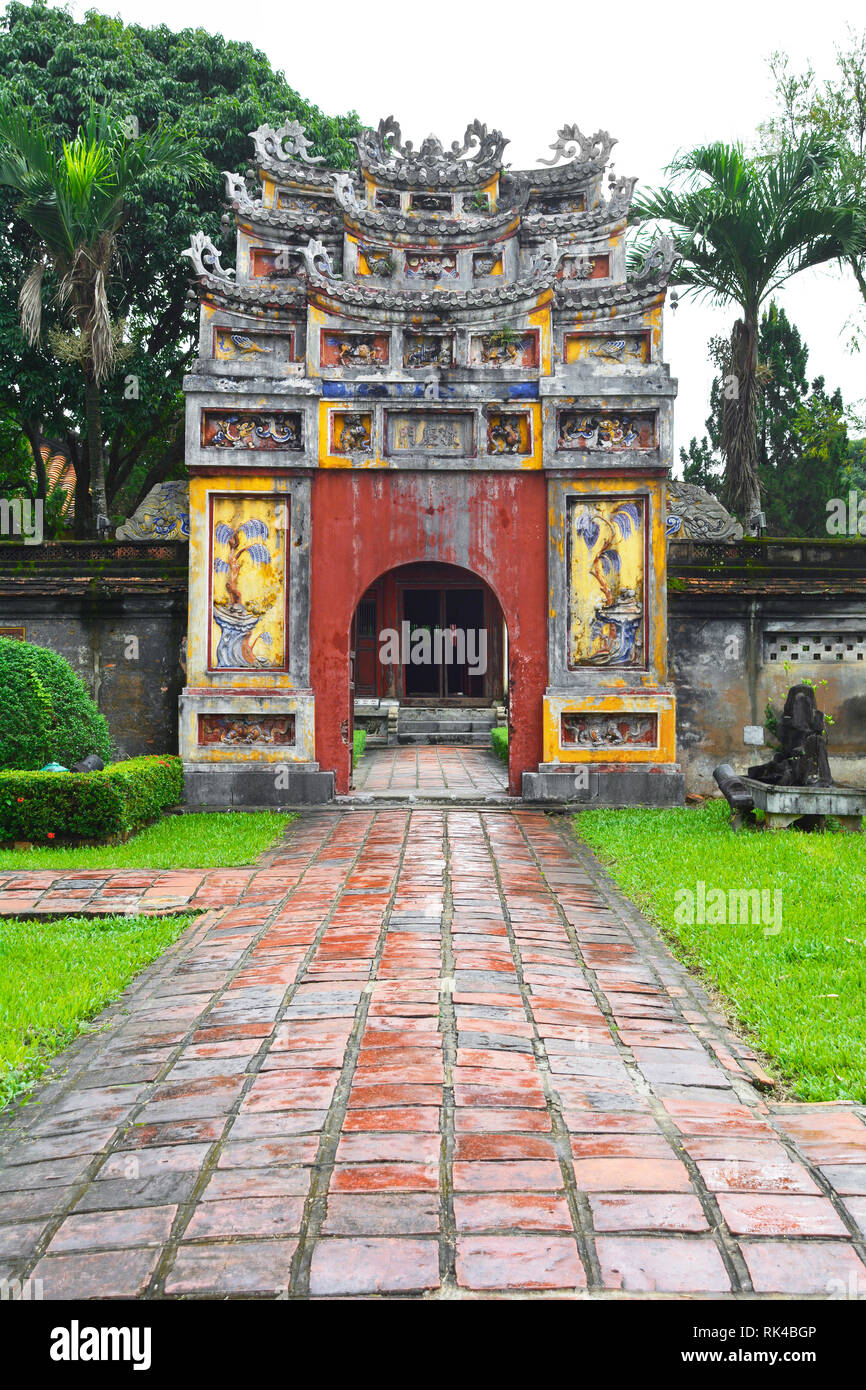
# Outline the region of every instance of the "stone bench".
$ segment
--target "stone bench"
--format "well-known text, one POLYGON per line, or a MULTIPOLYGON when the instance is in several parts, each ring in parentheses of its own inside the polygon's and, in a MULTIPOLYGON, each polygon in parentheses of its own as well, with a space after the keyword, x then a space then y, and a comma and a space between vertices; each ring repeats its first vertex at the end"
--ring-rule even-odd
MULTIPOLYGON (((845 831, 854 832, 862 830, 862 819, 866 812, 866 790, 843 785, 802 787, 792 786, 773 786, 744 775, 740 780, 751 796, 755 810, 763 810, 769 830, 782 829, 805 817, 814 818, 815 827, 823 828, 827 816, 836 817, 845 831)), ((754 823, 754 813, 735 809, 730 817, 733 830, 739 830, 746 824, 754 823)))

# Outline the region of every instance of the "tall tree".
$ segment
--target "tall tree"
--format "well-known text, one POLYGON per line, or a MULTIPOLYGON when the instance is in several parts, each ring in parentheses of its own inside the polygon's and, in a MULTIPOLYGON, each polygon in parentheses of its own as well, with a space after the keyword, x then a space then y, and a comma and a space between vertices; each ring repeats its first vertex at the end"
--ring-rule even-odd
MULTIPOLYGON (((772 301, 761 318, 758 342, 758 375, 760 388, 756 408, 757 460, 769 532, 778 535, 819 535, 824 533, 827 500, 842 491, 854 444, 848 437, 847 418, 840 391, 826 392, 823 377, 810 383, 807 374, 808 350, 797 328, 789 322, 784 310, 772 301)), ((721 482, 719 453, 724 401, 723 376, 712 379, 707 435, 679 451, 684 480, 697 483, 718 494, 721 482)), ((725 340, 715 339, 710 343, 710 357, 721 374, 725 367, 725 340)))
MULTIPOLYGON (((356 115, 332 118, 302 99, 259 50, 198 29, 173 32, 164 26, 142 27, 90 11, 79 24, 68 12, 36 0, 32 5, 10 0, 0 23, 0 94, 20 107, 35 108, 51 138, 71 141, 94 101, 130 119, 144 135, 160 124, 182 124, 210 166, 206 182, 198 192, 177 182, 171 174, 128 198, 119 272, 109 290, 112 316, 125 321, 129 356, 100 387, 108 511, 122 515, 131 512, 155 481, 183 474, 183 378, 197 352, 194 310, 186 300, 189 266, 179 255, 198 228, 233 250, 220 224, 224 169, 243 173, 252 150, 248 133, 264 122, 301 121, 318 153, 335 166, 349 167, 356 155, 350 139, 362 130, 356 115)), ((13 215, 15 192, 0 188, 0 408, 19 421, 37 465, 39 441, 44 434, 62 439, 76 467, 79 496, 86 506, 89 490, 83 376, 75 361, 61 361, 50 349, 53 331, 64 329, 59 307, 49 300, 45 306, 42 344, 29 347, 18 328, 18 292, 33 260, 33 237, 13 215)))
POLYGON ((207 166, 179 128, 160 126, 138 137, 107 111, 93 108, 73 139, 56 148, 38 116, 12 106, 0 96, 0 184, 16 192, 15 215, 31 229, 36 241, 36 257, 18 295, 22 330, 31 347, 40 340, 42 326, 43 280, 54 275, 56 301, 67 310, 76 332, 56 342, 83 371, 86 416, 88 469, 99 521, 108 522, 104 464, 100 387, 117 363, 120 325, 112 321, 108 290, 118 257, 118 236, 130 197, 170 174, 180 187, 203 179, 207 166))
MULTIPOLYGON (((822 174, 829 194, 842 204, 865 206, 866 202, 866 32, 849 31, 846 45, 836 47, 835 73, 820 83, 811 65, 799 72, 792 71, 788 56, 782 52, 775 52, 769 60, 776 101, 776 113, 759 127, 760 148, 765 158, 772 163, 781 149, 794 146, 805 139, 822 143, 831 151, 831 157, 823 167, 822 174)), ((843 261, 853 274, 862 298, 866 304, 866 248, 851 248, 843 261)))
MULTIPOLYGON (((671 228, 680 260, 672 279, 689 291, 741 309, 731 333, 727 371, 724 375, 721 447, 725 462, 725 500, 750 525, 760 509, 757 433, 759 378, 758 333, 761 305, 793 275, 804 269, 859 252, 866 243, 866 222, 860 209, 831 201, 821 174, 828 157, 824 148, 805 142, 783 149, 774 163, 747 157, 741 145, 710 144, 680 154, 667 169, 672 185, 651 191, 636 200, 635 213, 642 222, 663 222, 671 228)), ((638 241, 639 250, 648 241, 644 234, 638 241)))

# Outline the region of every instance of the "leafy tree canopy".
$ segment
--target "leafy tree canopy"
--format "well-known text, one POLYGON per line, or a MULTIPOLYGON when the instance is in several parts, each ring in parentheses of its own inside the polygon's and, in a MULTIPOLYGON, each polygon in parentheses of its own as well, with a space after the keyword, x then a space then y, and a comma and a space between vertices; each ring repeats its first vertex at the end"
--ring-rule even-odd
MULTIPOLYGON (((331 118, 303 99, 256 48, 193 28, 174 33, 165 26, 142 27, 92 11, 79 23, 65 9, 11 0, 0 24, 0 93, 37 112, 54 138, 71 140, 95 103, 134 120, 143 133, 160 124, 179 122, 212 168, 203 186, 184 188, 171 179, 130 199, 120 234, 120 263, 111 287, 111 316, 125 321, 126 347, 121 365, 102 387, 108 502, 114 514, 129 512, 156 480, 183 474, 182 378, 195 353, 195 312, 185 298, 189 268, 179 255, 198 228, 220 243, 224 170, 243 171, 252 152, 248 133, 264 122, 301 121, 315 149, 334 166, 349 167, 356 156, 350 139, 362 129, 355 114, 331 118)), ((78 364, 55 357, 51 344, 62 325, 55 306, 46 305, 41 345, 28 348, 18 325, 17 294, 38 249, 30 231, 13 217, 14 193, 0 188, 0 418, 18 421, 35 454, 40 433, 66 439, 77 469, 86 471, 84 393, 78 364)), ((4 459, 15 457, 0 449, 0 482, 6 478, 4 459)))
MULTIPOLYGON (((820 82, 810 64, 800 72, 793 72, 788 56, 782 52, 773 53, 769 61, 777 110, 759 128, 759 145, 763 157, 770 165, 777 159, 780 151, 805 139, 820 142, 831 156, 819 172, 830 196, 838 202, 862 207, 866 201, 866 28, 860 34, 849 28, 845 44, 836 46, 835 70, 830 78, 820 82)), ((866 247, 861 246, 846 257, 846 264, 854 275, 862 300, 866 303, 866 247)), ((862 318, 852 321, 857 347, 864 331, 862 318)))

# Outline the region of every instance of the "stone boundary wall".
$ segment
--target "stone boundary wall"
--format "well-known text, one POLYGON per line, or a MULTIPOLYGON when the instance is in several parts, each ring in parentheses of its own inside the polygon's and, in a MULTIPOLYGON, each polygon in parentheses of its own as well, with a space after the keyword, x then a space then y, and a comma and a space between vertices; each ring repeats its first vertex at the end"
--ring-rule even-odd
MULTIPOLYGON (((677 696, 677 749, 689 792, 715 793, 711 768, 727 759, 739 770, 769 757, 768 750, 744 742, 744 730, 763 726, 768 699, 778 707, 789 684, 808 678, 818 685, 818 705, 835 718, 828 741, 835 778, 866 787, 866 543, 765 540, 724 545, 692 541, 672 542, 669 554, 669 634, 671 669, 677 696)), ((23 629, 26 639, 62 653, 83 678, 107 718, 120 756, 177 751, 177 700, 184 683, 183 661, 187 613, 187 547, 179 543, 104 545, 58 542, 35 547, 0 543, 0 629, 23 629)))
POLYGON ((716 794, 711 771, 723 759, 740 771, 770 758, 769 749, 744 742, 744 729, 764 725, 768 700, 779 712, 789 685, 808 680, 817 686, 817 705, 835 720, 827 732, 830 761, 835 780, 866 787, 866 542, 770 539, 722 545, 695 541, 672 542, 669 549, 669 646, 672 679, 677 693, 677 753, 686 773, 687 791, 716 794))
POLYGON ((100 544, 84 542, 49 542, 39 546, 0 543, 0 631, 23 628, 25 639, 63 654, 85 682, 108 721, 118 755, 125 757, 177 751, 179 695, 184 682, 182 666, 187 619, 187 547, 183 544, 100 544))

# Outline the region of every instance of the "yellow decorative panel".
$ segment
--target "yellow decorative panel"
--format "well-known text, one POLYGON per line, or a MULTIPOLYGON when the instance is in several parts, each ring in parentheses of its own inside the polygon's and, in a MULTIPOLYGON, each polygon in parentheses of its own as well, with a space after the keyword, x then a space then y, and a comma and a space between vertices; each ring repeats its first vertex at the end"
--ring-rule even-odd
POLYGON ((675 703, 672 693, 666 692, 634 692, 583 697, 545 695, 543 705, 543 751, 545 763, 669 763, 675 760, 675 703))

